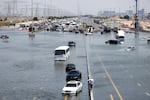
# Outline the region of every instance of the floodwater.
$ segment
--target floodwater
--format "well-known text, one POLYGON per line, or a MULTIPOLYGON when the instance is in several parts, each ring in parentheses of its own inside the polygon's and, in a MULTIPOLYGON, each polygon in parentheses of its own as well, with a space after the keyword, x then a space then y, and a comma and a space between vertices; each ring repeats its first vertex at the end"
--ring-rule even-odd
POLYGON ((76 65, 76 69, 81 70, 82 74, 83 91, 76 96, 71 96, 67 99, 74 100, 89 100, 87 81, 86 50, 88 51, 90 70, 91 75, 94 79, 95 83, 93 91, 95 100, 111 100, 112 97, 115 100, 120 100, 121 96, 125 100, 150 100, 150 86, 149 88, 150 80, 150 66, 149 68, 150 62, 150 46, 144 38, 150 36, 150 34, 146 33, 140 33, 139 38, 135 38, 135 35, 131 33, 126 35, 125 39, 124 44, 114 45, 105 44, 106 40, 114 38, 112 33, 110 34, 104 34, 96 33, 90 36, 86 36, 82 34, 67 33, 59 32, 48 32, 44 31, 42 32, 36 33, 35 37, 29 37, 28 32, 24 31, 12 30, 0 30, 0 34, 7 34, 10 38, 7 40, 0 40, 0 99, 3 100, 62 100, 65 98, 61 95, 61 91, 65 83, 66 74, 65 71, 65 65, 68 63, 73 63, 76 65), (70 49, 71 53, 69 60, 64 62, 62 61, 55 62, 53 53, 55 48, 62 45, 67 45, 68 41, 72 41, 72 40, 76 42, 76 47, 70 49), (128 46, 134 46, 136 50, 127 50, 128 46), (109 80, 112 79, 112 81, 109 80), (118 90, 118 92, 115 91, 118 90))
POLYGON ((73 63, 77 66, 75 67, 82 72, 84 88, 81 94, 82 96, 74 97, 72 98, 77 98, 81 100, 88 100, 87 81, 86 83, 87 78, 86 71, 83 71, 86 69, 85 62, 84 44, 83 37, 82 35, 78 35, 70 33, 44 32, 36 33, 36 37, 30 37, 28 36, 28 32, 23 31, 11 30, 3 30, 2 29, 1 34, 7 34, 10 38, 7 40, 0 40, 0 84, 0 97, 4 100, 59 100, 63 100, 63 96, 61 95, 61 91, 63 87, 65 84, 66 76, 65 69, 65 65, 68 63, 73 63), (55 48, 62 45, 68 45, 68 41, 70 41, 73 40, 77 42, 77 48, 71 48, 71 55, 69 60, 65 62, 62 61, 54 62, 54 55, 53 53, 55 48))

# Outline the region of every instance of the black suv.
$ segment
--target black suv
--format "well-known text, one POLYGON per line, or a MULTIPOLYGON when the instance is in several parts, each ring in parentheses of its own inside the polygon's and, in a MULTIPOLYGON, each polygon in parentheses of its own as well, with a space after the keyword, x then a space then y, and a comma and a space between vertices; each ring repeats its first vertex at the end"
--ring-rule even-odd
POLYGON ((71 63, 70 63, 66 65, 66 71, 67 73, 71 71, 71 70, 75 70, 76 68, 75 69, 75 64, 71 63))
POLYGON ((68 44, 68 46, 73 47, 71 46, 75 47, 76 45, 77 44, 73 41, 69 41, 68 44))
POLYGON ((82 77, 82 75, 80 71, 76 70, 72 70, 67 74, 66 79, 67 82, 73 80, 80 81, 82 77))
POLYGON ((119 44, 120 42, 116 39, 112 40, 109 40, 104 43, 108 44, 119 44))

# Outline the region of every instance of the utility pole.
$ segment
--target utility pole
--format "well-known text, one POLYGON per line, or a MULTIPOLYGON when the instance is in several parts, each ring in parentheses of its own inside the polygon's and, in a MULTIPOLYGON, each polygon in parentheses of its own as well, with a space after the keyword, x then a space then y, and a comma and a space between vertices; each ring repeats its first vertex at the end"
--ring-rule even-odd
POLYGON ((31 19, 33 16, 33 0, 31 0, 31 19))
POLYGON ((46 17, 46 8, 47 10, 46 5, 46 0, 44 0, 44 17, 46 17))
POLYGON ((36 6, 35 16, 38 17, 39 17, 39 3, 37 3, 36 6))
POLYGON ((18 13, 18 1, 17 0, 13 0, 13 16, 16 16, 18 13))
POLYGON ((138 0, 134 0, 136 1, 136 8, 135 21, 135 34, 136 36, 139 32, 139 26, 138 13, 138 0))
POLYGON ((10 17, 11 15, 11 7, 10 2, 8 2, 8 6, 7 11, 8 9, 7 13, 7 17, 10 17))
POLYGON ((77 0, 77 15, 79 18, 80 14, 80 9, 79 0, 77 0))
POLYGON ((28 12, 28 7, 29 6, 25 5, 25 14, 27 17, 29 13, 28 12))

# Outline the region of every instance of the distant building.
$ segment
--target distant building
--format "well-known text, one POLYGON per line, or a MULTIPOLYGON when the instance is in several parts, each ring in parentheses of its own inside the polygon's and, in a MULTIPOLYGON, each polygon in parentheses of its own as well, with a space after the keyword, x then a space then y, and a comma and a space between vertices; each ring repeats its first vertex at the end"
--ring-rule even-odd
POLYGON ((102 11, 104 12, 100 11, 98 12, 98 16, 107 16, 108 17, 117 15, 116 14, 116 12, 114 11, 102 11))
POLYGON ((141 18, 142 17, 145 15, 145 11, 146 10, 142 9, 138 11, 138 14, 141 18))
POLYGON ((122 12, 108 11, 99 11, 97 15, 100 16, 110 17, 113 16, 118 16, 122 17, 126 15, 133 16, 134 14, 133 10, 127 10, 126 12, 122 12))
POLYGON ((133 10, 128 10, 127 9, 126 14, 130 16, 134 15, 133 10))
POLYGON ((150 19, 150 13, 147 14, 147 19, 150 19))

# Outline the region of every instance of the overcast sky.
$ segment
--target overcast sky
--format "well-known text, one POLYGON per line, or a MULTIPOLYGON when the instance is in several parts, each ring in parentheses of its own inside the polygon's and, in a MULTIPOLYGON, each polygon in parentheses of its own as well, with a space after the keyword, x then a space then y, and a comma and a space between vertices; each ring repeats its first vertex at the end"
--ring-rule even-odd
MULTIPOLYGON (((127 10, 135 10, 135 0, 32 0, 37 3, 38 1, 39 5, 44 5, 44 2, 46 2, 46 5, 53 5, 57 7, 58 8, 65 9, 75 13, 80 12, 83 14, 94 14, 96 15, 98 11, 110 10, 114 10, 118 12, 120 11, 121 12, 127 10)), ((146 12, 150 12, 150 0, 139 0, 139 7, 140 9, 144 8, 146 12)), ((0 7, 1 5, 0 9, 4 9, 4 3, 1 2, 4 2, 5 2, 6 5, 6 2, 7 1, 14 1, 14 0, 0 0, 1 1, 0 7)), ((16 0, 19 1, 25 1, 31 4, 31 0, 16 0)))
MULTIPOLYGON (((51 0, 52 4, 58 6, 58 7, 68 9, 74 12, 75 12, 79 11, 76 9, 79 9, 83 14, 88 13, 97 14, 97 12, 103 10, 101 11, 106 10, 114 10, 119 12, 119 10, 122 11, 126 11, 124 10, 130 9, 134 10, 135 8, 135 0, 51 0)), ((145 10, 150 12, 150 0, 139 0, 139 7, 140 9, 144 8, 145 10)))

